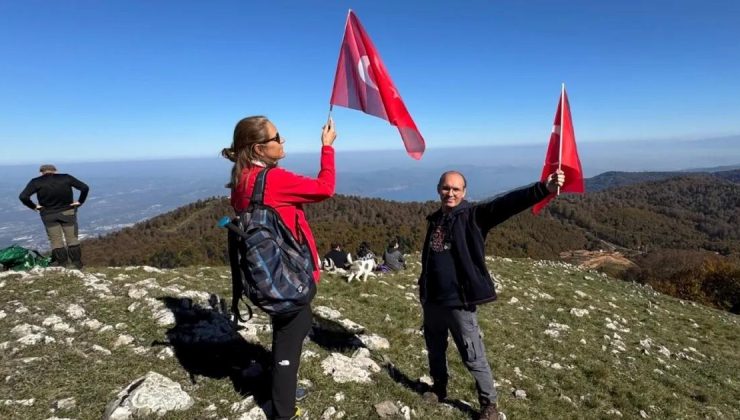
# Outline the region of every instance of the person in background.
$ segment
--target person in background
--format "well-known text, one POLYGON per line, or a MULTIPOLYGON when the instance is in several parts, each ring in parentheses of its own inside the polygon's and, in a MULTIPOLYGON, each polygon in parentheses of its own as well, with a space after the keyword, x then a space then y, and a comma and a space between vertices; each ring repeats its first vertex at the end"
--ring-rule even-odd
POLYGON ((352 263, 352 259, 350 253, 344 252, 342 249, 341 244, 337 243, 331 243, 331 250, 324 256, 324 260, 331 260, 334 268, 338 268, 345 269, 349 268, 350 264, 352 263))
POLYGON ((375 259, 375 253, 371 250, 369 245, 367 242, 363 241, 359 246, 356 253, 356 257, 358 260, 375 259))
MULTIPOLYGON (((273 168, 267 175, 263 200, 265 204, 275 209, 296 240, 307 243, 312 257, 314 281, 318 284, 320 268, 314 237, 304 214, 303 205, 319 202, 332 197, 335 191, 335 155, 333 145, 336 135, 331 117, 322 129, 320 168, 317 178, 302 176, 279 167, 279 163, 286 155, 284 148, 285 138, 280 135, 276 126, 264 116, 252 116, 240 120, 236 125, 231 146, 222 150, 222 155, 234 163, 229 186, 231 190, 231 204, 237 215, 247 209, 258 173, 268 167, 273 168)), ((306 394, 304 389, 297 390, 297 378, 303 342, 312 324, 312 312, 309 304, 300 310, 286 315, 271 316, 272 330, 272 353, 271 380, 272 418, 282 420, 299 415, 295 400, 306 394)))
POLYGON ((495 287, 485 262, 485 238, 492 228, 537 203, 556 191, 565 181, 565 174, 559 170, 549 175, 546 182, 536 182, 532 186, 515 190, 488 201, 472 204, 464 200, 466 192, 466 180, 460 172, 450 171, 443 173, 438 182, 437 189, 441 204, 439 209, 427 217, 428 226, 422 252, 422 270, 419 280, 419 290, 423 313, 423 328, 430 372, 433 382, 432 391, 424 394, 424 399, 431 402, 446 400, 448 376, 446 352, 450 333, 466 367, 475 379, 480 407, 479 420, 498 420, 497 396, 491 370, 488 362, 477 319, 476 306, 496 299, 495 287))
POLYGON ((82 255, 78 234, 77 210, 85 203, 89 190, 89 186, 69 174, 58 174, 55 165, 45 164, 40 166, 40 176, 32 179, 19 195, 20 201, 29 208, 39 213, 51 245, 52 265, 66 267, 69 259, 77 269, 83 268, 82 255), (73 189, 78 189, 79 197, 75 201, 73 189), (35 193, 38 203, 34 203, 31 198, 35 193))
POLYGON ((387 248, 383 256, 384 263, 383 264, 388 270, 393 271, 399 271, 406 268, 406 263, 400 250, 400 247, 398 239, 395 239, 389 243, 387 248))

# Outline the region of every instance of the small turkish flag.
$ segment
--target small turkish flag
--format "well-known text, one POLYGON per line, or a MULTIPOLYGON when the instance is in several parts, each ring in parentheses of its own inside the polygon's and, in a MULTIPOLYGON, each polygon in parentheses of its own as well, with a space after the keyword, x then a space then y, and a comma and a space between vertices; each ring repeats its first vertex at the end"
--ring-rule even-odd
POLYGON ((415 159, 420 159, 425 149, 425 142, 404 104, 372 42, 354 13, 350 9, 340 51, 330 104, 359 110, 386 120, 398 128, 408 154, 415 159))
MULTIPOLYGON (((583 174, 576 146, 574 130, 567 94, 564 85, 554 120, 553 128, 541 176, 541 181, 546 182, 548 176, 560 168, 565 174, 565 184, 560 188, 560 192, 585 193, 583 174)), ((531 208, 533 213, 538 214, 555 196, 554 192, 531 208)))

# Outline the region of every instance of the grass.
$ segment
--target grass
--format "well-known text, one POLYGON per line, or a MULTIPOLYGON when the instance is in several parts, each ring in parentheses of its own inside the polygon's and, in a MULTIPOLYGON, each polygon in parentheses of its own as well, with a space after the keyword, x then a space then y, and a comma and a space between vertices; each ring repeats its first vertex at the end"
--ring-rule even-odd
MULTIPOLYGON (((656 293, 650 289, 559 263, 496 258, 488 262, 500 285, 498 302, 479 307, 479 320, 499 393, 499 405, 510 418, 615 418, 617 410, 624 418, 639 418, 641 411, 651 418, 740 418, 740 358, 736 349, 740 338, 739 317, 656 293), (513 390, 525 390, 527 399, 515 399, 513 390), (580 318, 570 312, 572 308, 589 311, 580 318), (544 332, 557 329, 561 325, 557 338, 544 332)), ((175 348, 176 357, 157 358, 175 327, 158 325, 146 300, 128 297, 133 284, 150 278, 159 286, 148 289, 148 298, 178 297, 187 291, 201 291, 229 298, 230 290, 227 267, 204 267, 148 272, 141 268, 87 268, 111 293, 94 290, 71 272, 47 272, 28 276, 6 275, 0 279, 0 330, 0 419, 45 419, 53 416, 97 420, 118 391, 148 371, 154 370, 181 384, 196 402, 188 411, 167 413, 165 419, 237 418, 230 406, 244 399, 245 379, 233 374, 259 355, 253 351, 269 347, 270 331, 257 333, 264 347, 175 348), (53 343, 21 346, 11 328, 21 324, 39 325, 52 314, 63 318, 76 332, 53 331, 47 326, 45 334, 56 339, 53 343), (84 308, 87 316, 113 328, 103 332, 90 330, 65 312, 73 302, 84 308), (77 406, 68 410, 54 410, 55 401, 74 396, 77 406), (122 333, 134 337, 133 343, 115 348, 114 343, 122 333), (31 406, 7 402, 34 398, 31 406), (92 348, 94 344, 112 351, 109 356, 92 348)), ((311 381, 311 395, 299 404, 311 418, 318 418, 329 405, 346 413, 346 418, 375 418, 374 404, 387 400, 411 407, 418 418, 463 419, 471 417, 461 404, 427 406, 413 385, 427 370, 416 283, 420 266, 416 262, 405 272, 348 284, 340 278, 324 274, 314 306, 327 306, 390 341, 390 349, 371 352, 378 364, 391 367, 373 375, 373 384, 339 384, 323 373, 320 362, 334 350, 350 356, 354 349, 310 340, 303 347, 320 355, 303 361, 299 378, 311 381), (346 396, 342 401, 334 400, 339 392, 346 396)), ((452 342, 448 350, 450 373, 449 398, 477 405, 473 380, 463 366, 452 342)), ((269 324, 263 315, 251 322, 269 324)), ((196 297, 195 303, 207 309, 208 304, 196 297)))

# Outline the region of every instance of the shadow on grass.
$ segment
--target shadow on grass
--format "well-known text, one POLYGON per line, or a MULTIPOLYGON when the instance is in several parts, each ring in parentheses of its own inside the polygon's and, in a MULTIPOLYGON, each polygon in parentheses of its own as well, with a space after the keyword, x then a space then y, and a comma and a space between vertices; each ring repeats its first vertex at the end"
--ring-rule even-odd
POLYGON ((348 330, 340 324, 334 321, 314 315, 312 328, 309 333, 309 338, 318 345, 328 351, 337 352, 353 351, 365 346, 357 337, 356 335, 348 330))
POLYGON ((263 368, 271 365, 270 352, 263 346, 247 342, 234 328, 224 302, 214 295, 210 296, 208 308, 193 303, 192 299, 167 296, 159 298, 173 314, 175 318, 175 325, 166 332, 166 340, 153 342, 151 346, 170 346, 182 367, 187 371, 193 384, 197 383, 197 376, 204 376, 217 379, 229 378, 235 390, 244 396, 252 395, 260 406, 270 398, 270 374, 263 368))
MULTIPOLYGON (((392 380, 421 396, 426 392, 431 392, 432 388, 428 385, 416 379, 412 379, 389 361, 386 361, 383 366, 384 369, 392 380)), ((448 398, 442 402, 449 405, 465 414, 471 418, 477 418, 477 412, 469 405, 461 400, 448 398)))

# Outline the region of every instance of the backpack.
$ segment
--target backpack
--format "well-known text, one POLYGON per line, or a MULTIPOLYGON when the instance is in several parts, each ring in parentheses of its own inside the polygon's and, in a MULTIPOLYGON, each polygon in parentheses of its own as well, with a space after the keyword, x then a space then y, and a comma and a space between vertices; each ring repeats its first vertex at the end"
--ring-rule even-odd
MULTIPOLYGON (((224 227, 228 227, 228 250, 232 279, 232 309, 235 323, 240 320, 244 322, 239 313, 238 304, 243 296, 247 296, 252 303, 270 315, 288 314, 299 310, 309 304, 317 292, 313 276, 313 262, 310 251, 305 239, 299 243, 274 209, 264 203, 264 193, 266 178, 270 168, 265 168, 257 176, 248 208, 233 220, 225 218, 219 224, 224 227)), ((247 305, 250 320, 252 316, 251 306, 247 305)))
POLYGON ((27 249, 17 245, 13 245, 11 246, 0 250, 0 271, 5 270, 10 270, 19 271, 28 270, 34 267, 48 267, 51 261, 49 257, 42 256, 38 251, 27 249))

